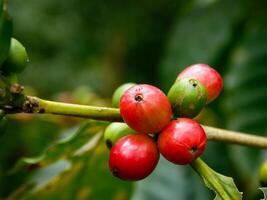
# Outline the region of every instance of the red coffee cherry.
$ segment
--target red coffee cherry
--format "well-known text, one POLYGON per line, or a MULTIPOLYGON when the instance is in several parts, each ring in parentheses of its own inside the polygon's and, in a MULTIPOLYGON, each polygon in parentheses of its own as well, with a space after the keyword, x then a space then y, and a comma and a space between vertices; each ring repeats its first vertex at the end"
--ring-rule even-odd
POLYGON ((117 141, 111 149, 109 159, 109 168, 113 175, 123 180, 134 181, 143 179, 149 175, 153 171, 157 164, 159 159, 159 153, 155 141, 149 136, 145 134, 135 134, 129 135, 124 137, 117 141))
POLYGON ((205 86, 207 93, 207 103, 209 103, 219 96, 220 93, 223 85, 222 81, 222 77, 220 75, 217 71, 206 64, 193 64, 195 65, 191 65, 184 69, 178 76, 176 80, 183 78, 189 77, 190 78, 194 78, 198 80, 205 86))
POLYGON ((140 84, 130 88, 125 92, 121 98, 120 103, 120 112, 124 121, 129 125, 129 127, 139 132, 150 134, 148 133, 156 133, 162 130, 168 123, 171 119, 172 113, 171 106, 168 99, 164 93, 159 89, 153 86, 145 84, 140 84))
POLYGON ((179 118, 173 121, 166 126, 160 134, 158 140, 158 145, 160 153, 168 160, 173 163, 183 165, 187 164, 191 162, 201 155, 204 151, 207 140, 206 134, 203 129, 198 123, 191 119, 185 118, 179 118))

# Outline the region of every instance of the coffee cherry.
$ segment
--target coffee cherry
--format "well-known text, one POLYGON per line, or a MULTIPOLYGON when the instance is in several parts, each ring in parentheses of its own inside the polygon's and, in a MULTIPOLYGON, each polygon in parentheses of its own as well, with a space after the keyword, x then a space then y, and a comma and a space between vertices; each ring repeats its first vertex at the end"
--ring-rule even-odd
POLYGON ((24 70, 29 60, 28 57, 25 47, 17 40, 14 38, 12 38, 11 41, 10 47, 7 59, 4 62, 1 68, 4 73, 4 74, 17 73, 18 73, 24 70))
POLYGON ((195 64, 190 66, 189 66, 182 71, 178 76, 176 80, 180 80, 178 79, 189 77, 194 78, 198 80, 205 86, 207 94, 207 103, 209 103, 219 96, 220 93, 222 88, 222 78, 218 72, 214 69, 209 66, 210 65, 204 64, 195 64))
POLYGON ((186 118, 179 118, 173 121, 166 126, 160 134, 158 140, 158 145, 160 153, 168 160, 173 163, 183 165, 187 164, 191 162, 201 155, 204 151, 207 140, 206 134, 203 129, 198 123, 193 120, 186 118))
POLYGON ((120 112, 124 121, 133 129, 138 132, 147 133, 147 134, 152 133, 156 133, 163 129, 167 125, 171 118, 172 114, 171 106, 167 98, 163 92, 159 89, 153 86, 145 84, 141 84, 132 87, 125 92, 121 98, 120 105, 120 112))
POLYGON ((263 187, 266 187, 267 185, 267 160, 263 162, 260 167, 259 172, 259 176, 258 174, 260 183, 263 187))
POLYGON ((118 140, 124 136, 135 133, 135 131, 130 128, 129 127, 126 123, 116 122, 114 122, 112 123, 106 127, 104 134, 104 139, 106 144, 109 149, 111 149, 111 148, 118 140))
POLYGON ((168 93, 168 97, 170 102, 172 106, 173 112, 176 117, 185 117, 192 118, 199 114, 202 109, 206 104, 207 98, 206 90, 202 83, 199 81, 195 79, 191 78, 182 78, 178 80, 177 80, 173 86, 171 88, 168 93))
POLYGON ((117 141, 111 149, 109 159, 109 168, 113 175, 123 180, 135 181, 143 179, 149 175, 153 171, 157 164, 159 159, 159 154, 156 143, 154 141, 151 137, 145 134, 135 134, 129 135, 124 137, 117 141))
POLYGON ((137 84, 133 83, 126 83, 124 84, 123 84, 117 88, 113 94, 112 99, 112 106, 115 107, 119 107, 120 101, 120 99, 124 92, 131 87, 137 84))

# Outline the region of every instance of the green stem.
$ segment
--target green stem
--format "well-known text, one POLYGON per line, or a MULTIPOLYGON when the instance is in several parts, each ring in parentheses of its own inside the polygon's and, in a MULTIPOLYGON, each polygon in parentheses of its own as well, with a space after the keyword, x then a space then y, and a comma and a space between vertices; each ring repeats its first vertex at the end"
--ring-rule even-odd
POLYGON ((81 105, 66 103, 56 102, 44 100, 36 97, 29 97, 28 95, 25 102, 23 107, 23 111, 27 113, 46 113, 60 115, 74 116, 78 117, 94 119, 98 120, 111 121, 122 121, 122 118, 121 118, 119 109, 114 108, 102 107, 93 106, 81 105))
POLYGON ((239 132, 222 129, 206 126, 204 126, 202 125, 207 135, 209 140, 219 141, 221 142, 235 144, 253 147, 265 149, 267 149, 267 138, 265 137, 255 135, 239 132))
MULTIPOLYGON (((99 107, 95 106, 81 105, 65 103, 49 101, 41 99, 36 97, 26 96, 23 105, 21 109, 9 110, 5 110, 6 113, 16 113, 20 112, 31 113, 43 113, 70 116, 74 116, 78 117, 94 119, 114 122, 115 121, 123 121, 118 108, 99 107)), ((253 147, 267 149, 267 138, 265 137, 227 130, 205 126, 203 126, 209 140, 218 141, 231 144, 235 144, 253 147)))

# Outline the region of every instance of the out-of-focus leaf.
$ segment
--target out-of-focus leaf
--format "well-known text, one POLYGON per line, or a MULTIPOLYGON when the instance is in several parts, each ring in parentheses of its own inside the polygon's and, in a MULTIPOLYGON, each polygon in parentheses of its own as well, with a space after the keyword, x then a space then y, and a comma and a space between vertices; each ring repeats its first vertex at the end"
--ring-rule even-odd
POLYGON ((32 186, 29 190, 23 193, 20 197, 28 200, 35 199, 64 199, 68 200, 77 199, 81 200, 86 199, 128 199, 131 193, 132 187, 132 183, 122 181, 112 176, 108 169, 108 153, 104 143, 100 143, 99 145, 95 144, 94 147, 81 156, 73 158, 70 160, 60 160, 53 163, 32 173, 28 181, 19 188, 17 189, 23 188, 28 185, 32 186))
POLYGON ((192 166, 197 172, 202 177, 205 184, 208 188, 214 191, 216 195, 215 200, 241 200, 242 198, 242 193, 239 192, 232 178, 223 175, 218 173, 212 169, 203 161, 199 158, 191 163, 192 166))
POLYGON ((12 34, 12 22, 8 14, 6 9, 3 8, 7 6, 2 0, 1 0, 0 5, 0 66, 6 58, 8 54, 10 43, 11 38, 12 34))
MULTIPOLYGON (((28 165, 27 170, 32 165, 37 165, 37 169, 32 167, 30 171, 28 171, 29 175, 26 181, 9 196, 11 197, 29 199, 71 199, 128 199, 132 189, 132 184, 116 179, 118 178, 113 177, 108 168, 108 151, 101 139, 103 134, 103 130, 106 124, 105 122, 87 121, 83 126, 66 131, 59 137, 57 141, 46 150, 46 153, 34 158, 29 158, 19 161, 22 162, 24 167, 28 165), (18 192, 23 190, 23 193, 18 192)), ((13 173, 18 173, 18 167, 17 170, 13 173)))
POLYGON ((95 132, 97 132, 101 130, 106 123, 105 122, 89 121, 79 127, 79 126, 65 130, 62 134, 59 135, 58 139, 47 148, 41 155, 34 157, 25 157, 21 159, 17 162, 15 166, 10 172, 11 174, 16 172, 21 169, 25 168, 28 165, 33 165, 42 162, 42 166, 45 162, 45 166, 46 165, 63 157, 68 158, 74 155, 76 150, 80 148, 80 146, 84 144, 94 136, 95 132))
MULTIPOLYGON (((267 84, 266 80, 267 76, 267 51, 266 53, 267 40, 266 36, 267 32, 266 22, 267 18, 265 14, 266 8, 266 3, 265 6, 257 7, 257 13, 251 16, 243 30, 243 37, 240 38, 240 41, 232 53, 231 59, 228 65, 228 70, 224 77, 224 88, 225 94, 221 99, 222 110, 225 110, 226 128, 234 130, 246 132, 259 135, 267 135, 267 125, 266 121, 267 115, 267 84)), ((258 183, 258 168, 266 152, 253 149, 247 147, 229 146, 229 155, 231 158, 235 171, 234 175, 240 178, 239 183, 243 188, 244 195, 249 195, 245 198, 251 199, 254 192, 257 191, 258 183)))
POLYGON ((205 200, 209 199, 209 191, 204 187, 199 187, 202 183, 198 176, 187 166, 183 166, 175 165, 171 163, 162 157, 161 157, 159 162, 155 170, 150 176, 143 180, 136 183, 136 186, 133 195, 131 199, 134 200, 145 200, 149 199, 158 200, 167 200, 180 199, 201 200, 205 200))
MULTIPOLYGON (((174 31, 167 47, 166 54, 161 65, 160 72, 160 81, 164 89, 169 89, 179 72, 187 66, 196 63, 206 63, 212 65, 227 46, 233 34, 232 29, 240 14, 240 8, 242 8, 241 1, 232 1, 228 0, 226 1, 218 1, 205 7, 195 7, 188 15, 177 21, 174 31)), ((218 68, 221 66, 212 66, 218 68)))

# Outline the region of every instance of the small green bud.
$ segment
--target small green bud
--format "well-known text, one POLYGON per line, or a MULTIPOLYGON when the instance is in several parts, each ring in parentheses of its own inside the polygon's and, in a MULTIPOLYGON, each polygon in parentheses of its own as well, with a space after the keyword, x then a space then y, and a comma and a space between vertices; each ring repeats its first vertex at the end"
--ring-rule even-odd
POLYGON ((112 105, 113 107, 117 107, 118 108, 120 103, 120 99, 124 92, 127 90, 131 87, 137 84, 133 83, 126 83, 124 84, 123 84, 117 88, 113 94, 112 101, 112 105))
POLYGON ((107 128, 105 130, 104 135, 104 139, 107 146, 110 150, 114 143, 115 143, 121 138, 124 136, 135 133, 135 131, 128 127, 129 126, 125 123, 118 122, 114 122, 107 126, 107 128))
POLYGON ((14 73, 18 73, 24 70, 29 60, 28 57, 25 47, 17 40, 14 38, 12 38, 7 59, 6 59, 1 67, 1 69, 4 73, 8 75, 14 73))

